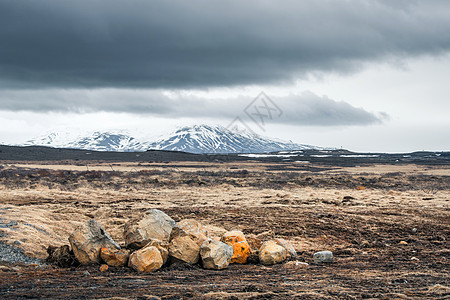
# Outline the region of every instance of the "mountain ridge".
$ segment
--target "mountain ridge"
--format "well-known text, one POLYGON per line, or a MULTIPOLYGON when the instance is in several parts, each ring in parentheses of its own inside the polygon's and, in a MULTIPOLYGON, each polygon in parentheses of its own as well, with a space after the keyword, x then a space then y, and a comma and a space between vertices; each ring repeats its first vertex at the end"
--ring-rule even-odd
POLYGON ((149 148, 144 142, 140 142, 135 138, 125 133, 96 131, 90 134, 80 135, 73 135, 66 133, 51 133, 28 141, 23 144, 25 146, 32 146, 36 145, 57 148, 79 149, 101 151, 126 152, 145 151, 149 148))
POLYGON ((321 147, 294 143, 271 138, 264 137, 260 135, 246 131, 231 130, 219 125, 196 125, 192 126, 186 126, 178 129, 168 137, 162 138, 150 144, 150 149, 159 150, 170 150, 183 151, 191 153, 209 153, 213 154, 236 153, 262 153, 289 150, 318 149, 321 147))
POLYGON ((205 154, 250 153, 262 153, 292 150, 319 149, 324 149, 324 148, 284 141, 278 139, 270 138, 246 131, 231 130, 219 125, 203 125, 197 125, 180 127, 168 135, 162 136, 155 140, 151 141, 136 138, 123 131, 98 131, 88 134, 73 135, 66 133, 50 133, 40 137, 25 142, 22 146, 31 146, 35 145, 59 148, 79 149, 100 151, 129 152, 152 150, 158 150, 181 151, 190 153, 205 154))

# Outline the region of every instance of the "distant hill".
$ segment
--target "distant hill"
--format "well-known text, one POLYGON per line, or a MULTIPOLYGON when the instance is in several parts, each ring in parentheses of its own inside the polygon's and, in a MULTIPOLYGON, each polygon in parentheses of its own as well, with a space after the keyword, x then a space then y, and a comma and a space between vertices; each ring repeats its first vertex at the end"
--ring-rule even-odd
POLYGON ((68 133, 52 133, 30 140, 23 144, 23 146, 45 146, 57 148, 80 149, 98 151, 114 151, 125 152, 146 151, 148 148, 148 143, 142 142, 124 133, 99 132, 95 132, 87 135, 76 135, 68 133))
MULTIPOLYGON (((143 152, 122 152, 114 151, 110 152, 75 149, 65 149, 40 146, 10 146, 0 145, 0 162, 5 161, 79 161, 82 165, 89 161, 98 162, 102 161, 160 163, 165 166, 170 162, 194 161, 215 163, 220 162, 259 161, 274 163, 280 162, 284 164, 277 167, 270 167, 282 170, 298 170, 313 171, 322 170, 327 166, 360 166, 366 164, 408 164, 437 165, 450 165, 450 152, 420 152, 391 154, 381 153, 357 153, 346 150, 305 150, 283 151, 269 153, 249 154, 196 154, 178 151, 158 150, 150 150, 143 152), (317 170, 316 163, 320 163, 322 167, 317 170)), ((0 173, 5 167, 0 163, 0 173)))
POLYGON ((147 141, 139 140, 126 133, 100 132, 96 132, 86 135, 77 135, 66 133, 51 133, 28 141, 20 146, 45 146, 57 148, 64 148, 100 151, 115 151, 126 152, 145 151, 150 149, 159 150, 181 151, 200 154, 207 153, 263 153, 281 151, 316 149, 323 149, 318 147, 279 140, 244 131, 230 130, 222 126, 196 125, 195 126, 183 127, 166 136, 158 138, 156 141, 147 141))
POLYGON ((150 149, 160 150, 183 151, 191 153, 263 153, 287 150, 321 149, 318 147, 294 143, 265 137, 244 131, 240 131, 230 130, 222 126, 198 125, 181 128, 169 135, 149 144, 150 149))

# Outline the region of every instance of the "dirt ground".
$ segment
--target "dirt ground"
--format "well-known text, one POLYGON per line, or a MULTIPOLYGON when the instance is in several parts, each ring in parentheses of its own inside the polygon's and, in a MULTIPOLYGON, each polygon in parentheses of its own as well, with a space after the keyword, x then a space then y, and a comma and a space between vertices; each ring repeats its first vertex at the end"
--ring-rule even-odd
POLYGON ((42 264, 31 265, 0 263, 0 298, 113 298, 150 299, 155 296, 165 299, 195 298, 206 299, 450 299, 450 168, 445 166, 395 165, 365 165, 349 168, 310 164, 245 162, 211 164, 183 162, 162 164, 152 163, 143 164, 131 163, 77 165, 70 164, 6 162, 0 170, 0 241, 22 249, 28 256, 45 259, 47 246, 68 244, 68 237, 75 227, 90 218, 95 218, 119 244, 123 244, 123 226, 129 219, 138 218, 149 208, 161 209, 177 221, 186 218, 194 218, 205 224, 256 234, 271 231, 276 236, 290 240, 299 254, 298 261, 307 264, 286 263, 268 267, 260 265, 232 265, 226 270, 218 271, 204 270, 197 266, 169 265, 152 274, 139 274, 127 268, 113 268, 101 273, 98 266, 86 266, 64 269, 42 264), (335 262, 330 264, 313 264, 312 253, 329 249, 335 256, 335 262))

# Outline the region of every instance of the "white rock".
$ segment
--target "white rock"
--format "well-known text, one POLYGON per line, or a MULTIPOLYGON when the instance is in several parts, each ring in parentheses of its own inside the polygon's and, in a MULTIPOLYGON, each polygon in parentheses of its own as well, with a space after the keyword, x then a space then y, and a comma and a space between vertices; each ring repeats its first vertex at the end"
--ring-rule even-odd
POLYGON ((332 263, 334 260, 333 253, 330 251, 320 251, 322 252, 318 252, 314 253, 313 258, 314 262, 317 263, 332 263))

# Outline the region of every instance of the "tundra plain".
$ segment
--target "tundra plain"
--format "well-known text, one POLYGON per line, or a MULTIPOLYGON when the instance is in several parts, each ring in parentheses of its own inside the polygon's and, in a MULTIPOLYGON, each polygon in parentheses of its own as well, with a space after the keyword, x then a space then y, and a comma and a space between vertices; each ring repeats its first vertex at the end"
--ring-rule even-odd
POLYGON ((297 260, 308 264, 285 263, 268 267, 253 264, 235 265, 220 271, 205 270, 198 266, 169 265, 154 273, 141 275, 127 268, 112 268, 102 273, 97 265, 64 269, 44 264, 0 263, 0 298, 120 298, 144 299, 156 296, 165 299, 193 298, 216 299, 359 299, 363 298, 386 299, 445 299, 450 296, 450 249, 448 239, 450 235, 450 167, 446 165, 390 164, 362 164, 358 166, 334 166, 330 164, 249 161, 221 162, 180 161, 176 162, 111 162, 67 161, 3 161, 0 176, 0 242, 23 249, 24 255, 45 260, 47 246, 68 244, 68 237, 75 227, 91 218, 97 220, 117 243, 123 244, 123 226, 129 219, 140 218, 147 209, 156 208, 165 212, 176 221, 192 217, 203 223, 231 230, 238 229, 248 234, 270 234, 290 240, 299 254, 297 260), (312 253, 328 249, 334 253, 335 262, 330 264, 313 264, 312 253))

